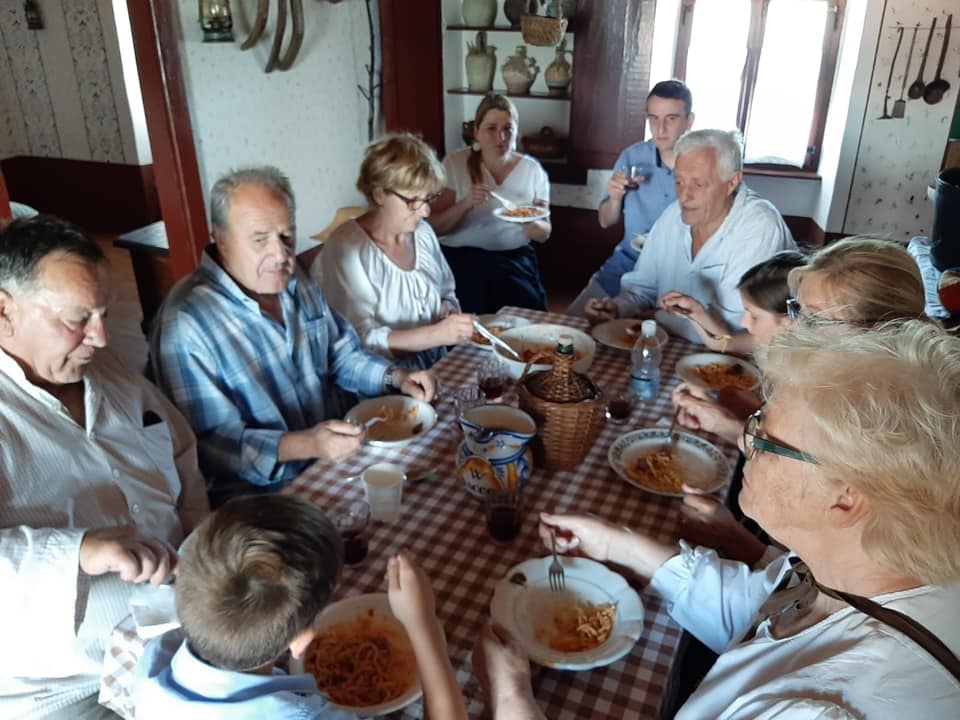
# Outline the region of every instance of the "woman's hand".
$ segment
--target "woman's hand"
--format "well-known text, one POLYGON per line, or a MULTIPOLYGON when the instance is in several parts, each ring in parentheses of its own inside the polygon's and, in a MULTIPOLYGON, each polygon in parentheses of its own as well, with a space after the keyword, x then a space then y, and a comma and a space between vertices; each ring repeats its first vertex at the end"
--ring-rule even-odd
POLYGON ((552 548, 552 539, 555 534, 557 552, 564 553, 579 550, 582 554, 602 562, 611 559, 611 546, 617 542, 618 537, 625 531, 600 518, 583 515, 556 515, 540 513, 539 535, 547 548, 552 548))
POLYGON ((479 183, 471 186, 470 190, 465 196, 462 201, 467 207, 471 208, 489 201, 492 195, 490 195, 492 188, 485 184, 479 183))
POLYGON ((676 291, 670 291, 661 296, 656 303, 664 310, 692 317, 698 321, 703 322, 712 320, 703 304, 692 297, 676 291))
POLYGON ((752 565, 763 556, 766 547, 740 523, 736 520, 730 510, 714 496, 701 493, 697 489, 684 485, 684 497, 681 509, 681 537, 695 544, 713 548, 725 556, 752 565))
POLYGON ((672 393, 671 400, 678 409, 678 424, 691 429, 707 431, 718 435, 732 443, 737 443, 742 433, 743 423, 734 413, 711 398, 705 389, 685 383, 680 383, 672 393))
POLYGON ((474 332, 473 324, 475 320, 475 316, 471 314, 455 312, 450 314, 434 326, 438 332, 438 345, 455 345, 470 338, 474 332))
MULTIPOLYGON (((548 218, 545 218, 526 223, 521 226, 525 234, 530 240, 540 243, 546 242, 549 238, 552 231, 552 227, 548 218)), ((539 198, 534 198, 531 204, 536 207, 549 208, 549 202, 539 198)))

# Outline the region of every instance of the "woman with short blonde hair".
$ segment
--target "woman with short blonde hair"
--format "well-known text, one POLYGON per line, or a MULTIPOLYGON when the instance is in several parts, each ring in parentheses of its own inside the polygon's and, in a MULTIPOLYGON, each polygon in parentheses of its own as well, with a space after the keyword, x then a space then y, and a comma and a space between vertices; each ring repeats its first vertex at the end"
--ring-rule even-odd
POLYGON ((364 347, 392 359, 402 368, 421 369, 431 366, 445 353, 446 347, 471 337, 474 317, 460 312, 453 275, 442 253, 432 227, 424 220, 431 212, 430 203, 444 186, 444 170, 431 147, 420 138, 407 132, 387 135, 366 148, 356 185, 368 200, 369 208, 363 215, 340 226, 331 236, 311 268, 311 276, 321 286, 330 305, 348 319, 357 332, 364 347))

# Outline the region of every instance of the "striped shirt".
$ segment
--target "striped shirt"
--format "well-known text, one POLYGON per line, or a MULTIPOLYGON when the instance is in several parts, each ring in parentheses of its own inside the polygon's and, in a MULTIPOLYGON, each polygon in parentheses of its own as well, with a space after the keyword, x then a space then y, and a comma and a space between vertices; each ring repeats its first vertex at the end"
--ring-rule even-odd
POLYGON ((346 320, 327 305, 319 289, 299 267, 280 297, 283 325, 263 314, 256 300, 249 298, 207 250, 197 270, 179 282, 171 291, 158 316, 152 337, 151 353, 155 376, 160 386, 187 417, 197 436, 201 469, 207 477, 213 504, 237 494, 276 489, 291 480, 307 465, 307 461, 277 462, 279 440, 285 432, 305 430, 342 413, 343 403, 334 385, 348 393, 381 395, 389 361, 361 350, 357 335, 346 320))

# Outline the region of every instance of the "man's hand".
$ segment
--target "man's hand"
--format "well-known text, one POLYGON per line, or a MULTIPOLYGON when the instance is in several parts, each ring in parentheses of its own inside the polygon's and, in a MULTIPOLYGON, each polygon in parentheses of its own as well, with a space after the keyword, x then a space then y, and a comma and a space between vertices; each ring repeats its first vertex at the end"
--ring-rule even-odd
POLYGON ((595 324, 617 318, 619 314, 619 309, 613 299, 609 298, 593 298, 588 300, 585 306, 584 311, 586 317, 591 324, 595 324))
POLYGON ((399 385, 400 392, 414 398, 428 402, 432 401, 436 393, 436 381, 433 373, 429 370, 411 371, 395 368, 391 371, 396 375, 400 373, 403 377, 399 385))
POLYGON ((622 171, 617 171, 612 174, 607 184, 607 194, 618 201, 622 200, 628 190, 629 180, 626 174, 622 171))
POLYGON ((472 656, 473 670, 488 700, 495 717, 507 717, 503 710, 508 707, 512 708, 511 718, 543 718, 533 699, 529 658, 523 649, 507 629, 497 623, 487 623, 483 628, 474 645, 472 656))
POLYGON ((429 580, 425 573, 403 550, 389 559, 385 575, 388 587, 388 597, 391 609, 395 617, 411 633, 428 630, 435 622, 435 600, 429 580))
POLYGON ((118 573, 121 579, 127 582, 139 583, 148 581, 157 587, 169 579, 176 565, 176 551, 168 542, 142 536, 136 528, 127 526, 87 530, 81 543, 79 558, 80 570, 91 577, 111 573, 118 573))
POLYGON ((681 537, 694 544, 713 548, 723 555, 752 565, 763 556, 766 546, 762 543, 734 518, 730 510, 714 496, 703 493, 694 488, 684 485, 684 497, 681 509, 681 537))
POLYGON ((361 449, 366 435, 365 428, 340 420, 328 420, 317 425, 309 431, 312 435, 314 450, 313 457, 338 463, 353 455, 361 449))

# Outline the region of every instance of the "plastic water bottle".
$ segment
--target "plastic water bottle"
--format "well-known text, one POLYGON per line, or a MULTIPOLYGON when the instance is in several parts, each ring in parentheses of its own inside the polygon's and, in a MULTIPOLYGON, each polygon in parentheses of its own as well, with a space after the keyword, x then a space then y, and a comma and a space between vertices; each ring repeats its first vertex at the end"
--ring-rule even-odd
POLYGON ((648 401, 657 397, 660 389, 660 365, 662 357, 659 341, 656 335, 657 326, 655 320, 643 320, 641 327, 641 335, 637 340, 632 351, 632 366, 630 382, 630 388, 638 397, 642 401, 648 401))

